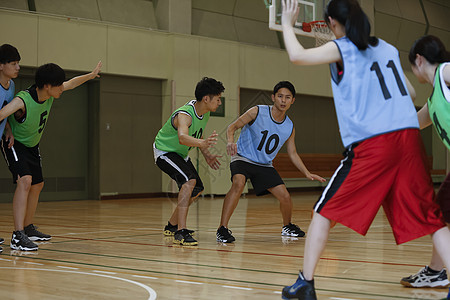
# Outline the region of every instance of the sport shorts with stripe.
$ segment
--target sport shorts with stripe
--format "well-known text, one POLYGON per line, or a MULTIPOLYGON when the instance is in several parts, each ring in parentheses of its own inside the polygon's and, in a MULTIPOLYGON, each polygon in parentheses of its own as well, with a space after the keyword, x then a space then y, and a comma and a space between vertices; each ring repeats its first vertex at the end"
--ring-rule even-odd
POLYGON ((3 135, 1 144, 2 152, 9 169, 12 174, 14 184, 17 183, 18 177, 22 177, 28 175, 32 176, 32 185, 38 184, 44 181, 43 176, 41 163, 41 159, 39 151, 39 145, 32 147, 27 147, 15 139, 14 144, 11 148, 8 148, 8 143, 3 135))
POLYGON ((176 181, 179 189, 181 189, 182 185, 188 181, 192 179, 196 179, 196 184, 191 194, 191 197, 195 197, 199 195, 204 189, 203 184, 197 172, 189 157, 187 161, 186 161, 178 154, 174 152, 168 152, 158 157, 156 161, 157 166, 164 172, 169 175, 172 179, 176 181))
POLYGON ((434 198, 434 191, 424 147, 418 129, 405 129, 376 136, 350 146, 344 154, 344 158, 314 207, 316 212, 329 219, 344 225, 363 235, 366 234, 380 207, 382 205, 393 232, 396 242, 400 244, 432 233, 445 226, 441 212, 434 198))
POLYGON ((448 223, 450 223, 450 172, 446 177, 444 181, 441 185, 437 194, 436 198, 436 202, 439 204, 443 214, 444 218, 444 220, 448 223))

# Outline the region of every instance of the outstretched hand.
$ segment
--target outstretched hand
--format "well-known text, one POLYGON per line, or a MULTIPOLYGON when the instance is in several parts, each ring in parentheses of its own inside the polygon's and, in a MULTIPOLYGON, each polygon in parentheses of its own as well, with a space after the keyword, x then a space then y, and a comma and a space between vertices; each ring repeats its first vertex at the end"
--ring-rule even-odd
POLYGON ((219 158, 223 156, 218 155, 214 155, 210 154, 212 155, 205 156, 205 159, 207 163, 212 169, 217 170, 218 170, 221 164, 218 159, 219 158))
POLYGON ((306 177, 311 180, 317 180, 321 182, 325 182, 326 180, 326 179, 318 175, 314 174, 309 174, 309 176, 307 175, 306 177))
POLYGON ((298 1, 296 0, 282 0, 282 15, 281 22, 282 20, 282 25, 289 25, 294 26, 295 23, 298 17, 299 11, 298 5, 298 1))
POLYGON ((91 79, 93 79, 101 76, 99 74, 101 71, 102 63, 100 60, 97 65, 91 73, 92 77, 91 79))
POLYGON ((207 138, 203 140, 202 144, 203 144, 201 148, 205 148, 206 149, 212 147, 216 144, 217 144, 217 137, 218 135, 215 130, 214 130, 212 134, 207 138))

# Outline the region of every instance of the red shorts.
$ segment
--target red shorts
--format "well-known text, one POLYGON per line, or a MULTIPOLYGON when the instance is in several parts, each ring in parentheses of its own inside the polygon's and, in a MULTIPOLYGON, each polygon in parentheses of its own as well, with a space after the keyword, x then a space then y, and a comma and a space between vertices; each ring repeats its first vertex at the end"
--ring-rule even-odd
POLYGON ((445 226, 440 209, 434 198, 434 192, 424 147, 418 129, 407 129, 376 136, 351 146, 346 151, 345 156, 314 208, 316 212, 329 219, 340 223, 363 235, 366 234, 381 205, 391 225, 396 242, 400 244, 432 233, 445 226))
POLYGON ((450 172, 446 177, 444 181, 441 185, 436 197, 436 202, 439 204, 443 214, 444 218, 444 220, 448 223, 450 223, 450 172))

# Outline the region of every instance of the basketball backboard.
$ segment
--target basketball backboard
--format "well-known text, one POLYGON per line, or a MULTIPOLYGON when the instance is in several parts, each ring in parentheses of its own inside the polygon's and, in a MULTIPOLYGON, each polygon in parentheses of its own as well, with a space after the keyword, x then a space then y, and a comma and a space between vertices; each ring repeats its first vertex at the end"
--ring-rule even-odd
MULTIPOLYGON (((298 19, 294 27, 294 31, 297 35, 301 35, 305 36, 314 37, 313 33, 309 31, 309 32, 303 30, 302 24, 312 22, 312 21, 323 20, 323 15, 325 0, 297 0, 299 4, 299 8, 300 10, 299 14, 298 19)), ((271 30, 282 31, 281 20, 282 9, 281 4, 281 0, 269 0, 270 3, 266 0, 269 10, 269 27, 271 30)))

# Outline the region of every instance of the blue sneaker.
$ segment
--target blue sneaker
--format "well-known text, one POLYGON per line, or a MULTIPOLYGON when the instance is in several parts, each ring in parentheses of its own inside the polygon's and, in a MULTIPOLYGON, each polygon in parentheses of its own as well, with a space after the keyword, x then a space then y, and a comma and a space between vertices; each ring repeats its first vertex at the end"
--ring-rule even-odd
POLYGON ((301 272, 300 271, 297 281, 293 285, 284 287, 282 291, 282 299, 289 299, 310 300, 317 300, 314 285, 314 280, 310 281, 306 281, 301 272))

